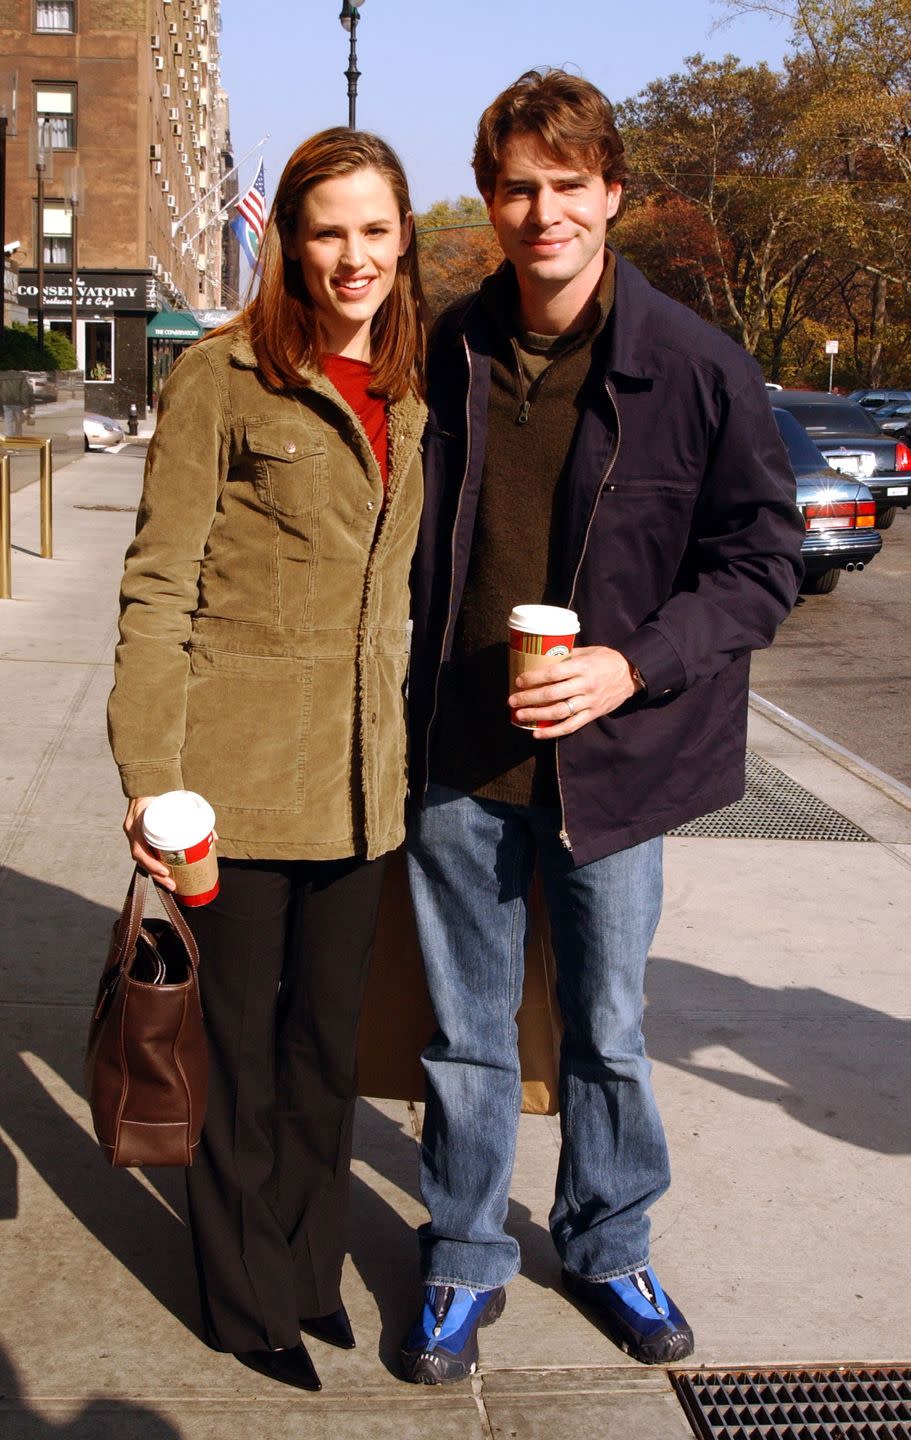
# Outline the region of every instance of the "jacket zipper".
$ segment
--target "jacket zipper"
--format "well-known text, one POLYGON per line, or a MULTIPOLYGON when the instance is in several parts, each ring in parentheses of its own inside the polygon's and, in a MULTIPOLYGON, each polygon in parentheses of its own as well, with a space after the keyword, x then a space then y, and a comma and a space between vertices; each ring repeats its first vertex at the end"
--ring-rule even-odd
MULTIPOLYGON (((605 379, 604 387, 614 413, 616 425, 616 443, 609 463, 604 473, 592 506, 578 561, 574 572, 568 607, 572 608, 579 575, 585 556, 596 509, 614 467, 619 451, 621 436, 620 416, 612 393, 605 379)), ((555 741, 555 765, 561 815, 561 828, 559 832, 559 839, 566 850, 571 854, 573 848, 566 824, 565 805, 559 763, 559 752, 560 740, 555 741)))
POLYGON ((470 348, 464 334, 461 338, 465 351, 468 370, 465 405, 466 433, 466 458, 452 534, 451 549, 451 579, 447 623, 444 633, 441 654, 434 685, 433 706, 426 730, 424 782, 423 795, 426 795, 429 782, 431 735, 438 708, 440 679, 442 668, 442 658, 446 651, 453 623, 453 612, 452 599, 455 582, 455 550, 471 457, 471 412, 470 407, 472 376, 472 366, 470 348))

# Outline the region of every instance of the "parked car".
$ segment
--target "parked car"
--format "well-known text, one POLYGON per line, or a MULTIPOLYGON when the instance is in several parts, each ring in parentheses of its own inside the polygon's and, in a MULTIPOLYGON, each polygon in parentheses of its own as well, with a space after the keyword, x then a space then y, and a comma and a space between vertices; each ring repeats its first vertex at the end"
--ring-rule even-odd
POLYGON ((866 409, 875 410, 886 404, 894 402, 906 402, 911 403, 911 389, 874 389, 856 389, 847 398, 859 404, 866 409))
POLYGON ((48 372, 23 371, 31 389, 34 403, 39 404, 52 402, 58 400, 58 389, 54 379, 48 372))
POLYGON ((831 468, 804 428, 791 413, 776 406, 773 413, 797 481, 797 503, 804 517, 806 533, 801 552, 805 567, 805 575, 801 588, 807 594, 829 594, 835 589, 843 570, 854 571, 863 570, 881 550, 883 541, 875 527, 876 505, 868 485, 831 468))
POLYGON ((903 442, 883 433, 870 413, 854 401, 824 392, 785 390, 774 395, 774 405, 788 411, 798 419, 833 468, 853 476, 868 485, 876 503, 876 522, 879 529, 886 529, 892 525, 897 509, 911 505, 911 448, 903 442))
POLYGON ((85 413, 83 420, 83 426, 85 450, 106 449, 120 444, 125 438, 123 429, 120 424, 116 421, 95 413, 85 413))
POLYGON ((911 433, 911 400, 910 401, 892 402, 869 412, 883 431, 905 441, 911 433))

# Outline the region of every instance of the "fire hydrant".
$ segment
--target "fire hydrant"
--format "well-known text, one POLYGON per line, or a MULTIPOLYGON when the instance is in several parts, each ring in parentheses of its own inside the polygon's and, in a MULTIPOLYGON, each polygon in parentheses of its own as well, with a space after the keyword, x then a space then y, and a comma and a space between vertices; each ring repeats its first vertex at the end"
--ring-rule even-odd
POLYGON ((138 436, 138 409, 135 402, 130 402, 128 409, 128 422, 127 426, 129 436, 138 436))

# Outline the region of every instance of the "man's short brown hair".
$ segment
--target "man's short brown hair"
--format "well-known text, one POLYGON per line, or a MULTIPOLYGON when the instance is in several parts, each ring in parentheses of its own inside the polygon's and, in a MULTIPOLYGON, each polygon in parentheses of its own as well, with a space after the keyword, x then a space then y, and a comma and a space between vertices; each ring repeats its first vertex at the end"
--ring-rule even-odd
POLYGON ((563 164, 583 165, 590 174, 600 173, 607 185, 626 182, 627 170, 623 144, 616 128, 613 108, 607 98, 589 81, 560 69, 545 68, 526 71, 485 109, 479 122, 473 158, 473 168, 478 189, 487 202, 493 197, 505 143, 515 135, 537 137, 543 148, 563 164))

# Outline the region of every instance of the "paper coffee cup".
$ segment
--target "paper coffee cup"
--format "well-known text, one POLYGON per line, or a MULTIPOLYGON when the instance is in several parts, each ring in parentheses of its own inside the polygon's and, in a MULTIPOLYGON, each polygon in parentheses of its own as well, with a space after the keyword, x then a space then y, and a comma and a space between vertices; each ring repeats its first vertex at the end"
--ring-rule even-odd
POLYGON ((214 899, 219 889, 217 858, 214 842, 215 812, 202 796, 190 791, 178 790, 165 793, 153 798, 143 813, 143 831, 148 846, 169 869, 176 886, 175 897, 184 906, 202 906, 214 899))
MULTIPOLYGON (((509 616, 509 694, 515 693, 517 676, 526 670, 540 667, 543 663, 567 658, 572 651, 580 626, 577 614, 572 610, 541 604, 525 604, 514 607, 509 616)), ((517 721, 513 712, 512 722, 516 727, 529 730, 549 728, 553 721, 540 721, 537 725, 517 721)))

